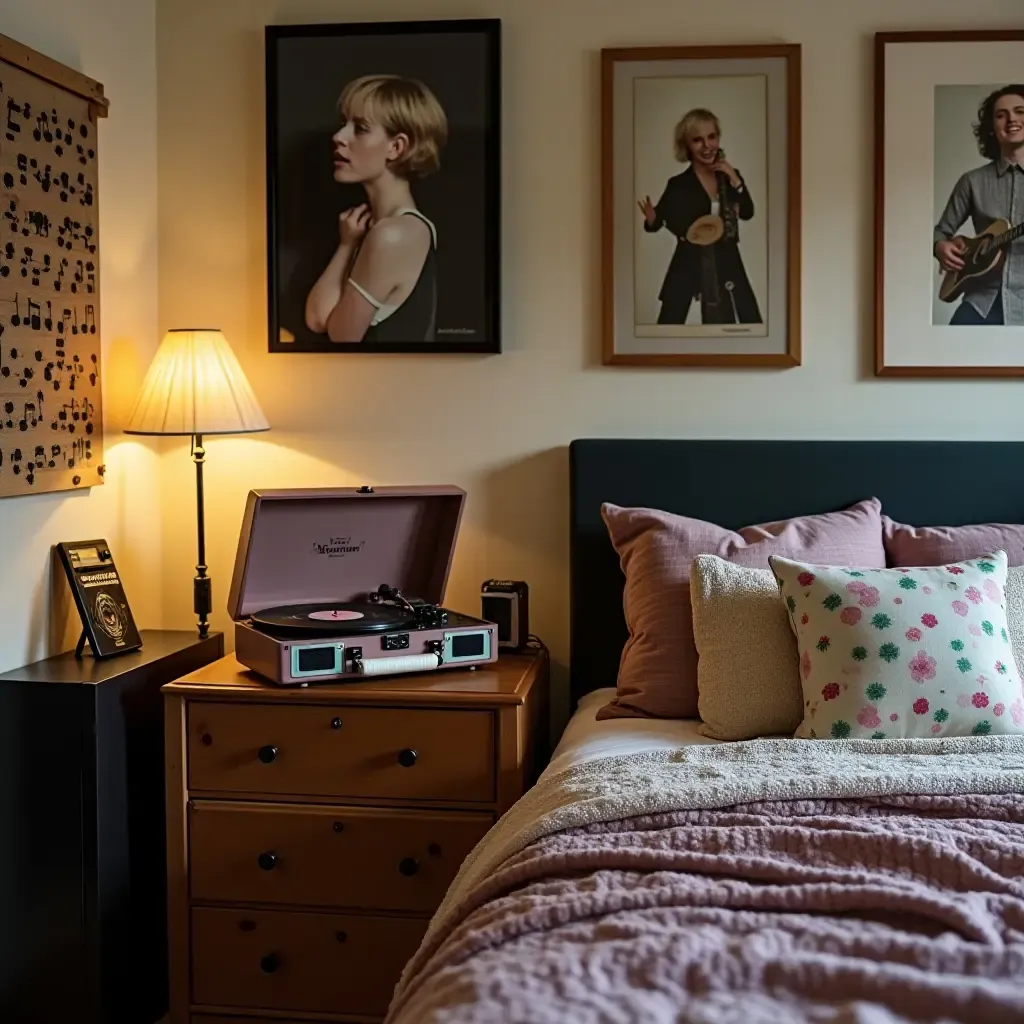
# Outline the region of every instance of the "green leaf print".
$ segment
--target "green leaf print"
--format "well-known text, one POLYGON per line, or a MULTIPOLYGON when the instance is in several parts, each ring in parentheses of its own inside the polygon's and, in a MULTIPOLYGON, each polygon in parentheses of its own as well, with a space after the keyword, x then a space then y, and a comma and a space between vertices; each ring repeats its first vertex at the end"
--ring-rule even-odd
POLYGON ((887 691, 885 686, 878 682, 873 682, 867 687, 865 692, 868 699, 873 702, 880 702, 886 695, 887 691))
POLYGON ((977 568, 981 571, 987 573, 991 573, 995 571, 995 564, 986 560, 982 560, 977 563, 977 568))
POLYGON ((842 720, 838 720, 832 724, 831 734, 834 739, 845 739, 850 735, 851 729, 850 724, 842 720))
POLYGON ((898 659, 899 655, 899 647, 893 643, 885 643, 879 649, 879 656, 888 663, 890 663, 898 659))
POLYGON ((830 611, 833 611, 842 605, 842 599, 840 595, 833 593, 827 596, 822 602, 825 608, 830 611))
POLYGON ((909 576, 902 576, 899 580, 899 586, 903 589, 908 591, 917 589, 918 584, 914 579, 909 576))
POLYGON ((950 644, 953 651, 959 652, 963 651, 965 646, 962 640, 958 639, 953 639, 950 644))
POLYGON ((1005 628, 1000 630, 1001 637, 1004 643, 1008 643, 1008 636, 1005 628))
POLYGON ((868 656, 868 652, 866 648, 862 646, 857 646, 852 649, 851 654, 852 658, 856 661, 864 661, 868 656))
POLYGON ((983 631, 987 636, 992 637, 994 634, 994 628, 993 624, 989 621, 986 620, 981 623, 981 627, 983 631))
POLYGON ((973 735, 987 735, 991 732, 992 726, 990 721, 986 719, 977 723, 972 730, 973 735))
POLYGON ((971 671, 972 667, 971 661, 967 657, 958 659, 956 663, 959 670, 963 673, 971 671))
POLYGON ((949 718, 949 712, 944 708, 939 708, 934 714, 934 720, 939 723, 945 723, 949 718))
POLYGON ((892 619, 886 613, 877 613, 871 618, 871 623, 875 628, 880 630, 888 628, 892 623, 892 619))
POLYGON ((786 600, 787 607, 791 613, 795 611, 796 605, 795 599, 790 595, 786 600))
POLYGON ((828 650, 830 646, 830 638, 827 636, 821 636, 816 646, 819 651, 824 652, 828 650))
POLYGON ((874 732, 871 737, 874 740, 882 740, 886 738, 886 733, 880 731, 874 732))
POLYGON ((850 570, 848 569, 843 571, 849 576, 859 578, 864 576, 863 572, 856 570, 850 570))

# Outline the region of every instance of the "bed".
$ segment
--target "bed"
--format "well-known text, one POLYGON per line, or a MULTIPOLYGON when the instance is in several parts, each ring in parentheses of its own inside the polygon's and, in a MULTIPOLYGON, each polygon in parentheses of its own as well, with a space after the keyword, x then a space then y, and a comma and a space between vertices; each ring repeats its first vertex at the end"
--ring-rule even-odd
POLYGON ((1009 442, 830 442, 585 440, 570 445, 570 688, 574 714, 540 780, 468 856, 396 989, 388 1024, 579 1021, 1018 1021, 1024 1018, 1024 745, 1019 737, 989 736, 883 742, 774 739, 719 743, 699 734, 696 720, 595 720, 596 711, 613 693, 626 627, 622 606, 623 576, 600 514, 601 502, 661 509, 730 527, 844 508, 867 496, 877 496, 890 516, 919 526, 1021 521, 1024 510, 1024 444, 1009 442), (993 486, 956 486, 951 475, 967 465, 973 481, 999 481, 993 486))

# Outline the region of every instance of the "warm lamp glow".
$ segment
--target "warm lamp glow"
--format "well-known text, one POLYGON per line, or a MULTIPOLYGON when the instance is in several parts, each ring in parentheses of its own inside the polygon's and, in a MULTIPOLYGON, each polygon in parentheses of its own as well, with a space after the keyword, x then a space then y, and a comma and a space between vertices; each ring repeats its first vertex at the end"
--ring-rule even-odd
POLYGON ((269 425, 241 368, 225 337, 219 330, 175 329, 165 335, 148 371, 125 433, 160 435, 205 435, 247 433, 268 430, 269 425))

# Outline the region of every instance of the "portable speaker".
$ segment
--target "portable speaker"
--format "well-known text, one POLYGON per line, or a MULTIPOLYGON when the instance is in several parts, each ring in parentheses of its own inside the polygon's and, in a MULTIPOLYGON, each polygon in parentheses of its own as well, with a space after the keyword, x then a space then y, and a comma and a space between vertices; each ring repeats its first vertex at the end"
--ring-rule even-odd
POLYGON ((481 589, 482 618, 497 625, 498 648, 507 651, 519 651, 526 648, 529 637, 528 606, 528 585, 522 581, 490 579, 484 582, 481 589))

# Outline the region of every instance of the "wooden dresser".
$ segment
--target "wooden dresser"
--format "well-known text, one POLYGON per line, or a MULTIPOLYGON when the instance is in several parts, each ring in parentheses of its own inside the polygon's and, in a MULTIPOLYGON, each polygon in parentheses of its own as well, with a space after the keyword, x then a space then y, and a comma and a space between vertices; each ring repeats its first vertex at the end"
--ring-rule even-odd
POLYGON ((166 735, 170 1024, 244 1024, 256 1021, 376 1021, 382 1019, 403 966, 414 951, 463 858, 534 780, 548 755, 548 662, 546 652, 530 651, 475 671, 446 671, 295 689, 270 686, 229 656, 164 686, 166 735))

